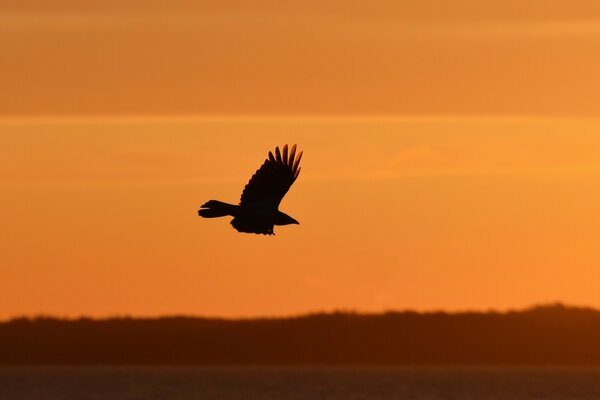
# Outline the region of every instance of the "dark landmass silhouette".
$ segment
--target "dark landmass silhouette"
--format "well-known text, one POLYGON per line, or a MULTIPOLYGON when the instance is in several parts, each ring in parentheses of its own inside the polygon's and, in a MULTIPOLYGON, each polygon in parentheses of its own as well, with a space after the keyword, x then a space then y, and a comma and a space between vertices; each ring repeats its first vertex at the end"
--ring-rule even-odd
POLYGON ((101 365, 155 364, 242 365, 600 365, 600 311, 588 308, 567 307, 557 304, 539 306, 520 311, 499 312, 421 313, 408 311, 377 314, 362 314, 343 312, 316 314, 295 317, 228 320, 224 319, 190 317, 83 319, 68 320, 43 317, 31 319, 20 318, 0 323, 0 365, 55 365, 78 364, 101 365))

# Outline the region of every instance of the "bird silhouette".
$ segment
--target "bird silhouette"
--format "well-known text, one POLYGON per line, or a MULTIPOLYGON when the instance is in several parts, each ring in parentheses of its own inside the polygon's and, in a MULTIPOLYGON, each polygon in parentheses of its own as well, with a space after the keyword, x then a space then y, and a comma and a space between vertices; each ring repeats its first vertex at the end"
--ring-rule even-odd
POLYGON ((296 144, 289 151, 286 143, 281 153, 279 147, 275 147, 275 155, 270 151, 267 158, 262 165, 251 178, 242 193, 239 205, 235 205, 215 200, 210 200, 201 206, 198 211, 198 215, 205 218, 214 218, 228 216, 233 216, 231 224, 238 232, 274 235, 274 225, 300 224, 296 220, 278 209, 281 201, 297 178, 301 169, 299 165, 303 153, 301 150, 296 156, 296 144))

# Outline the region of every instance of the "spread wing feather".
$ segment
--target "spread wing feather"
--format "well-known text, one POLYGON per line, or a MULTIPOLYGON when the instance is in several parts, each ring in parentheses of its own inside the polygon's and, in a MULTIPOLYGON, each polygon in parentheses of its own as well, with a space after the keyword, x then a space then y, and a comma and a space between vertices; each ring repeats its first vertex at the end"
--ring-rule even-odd
POLYGON ((278 146, 275 150, 275 155, 269 151, 268 157, 252 177, 249 182, 245 187, 241 196, 240 205, 248 205, 252 204, 265 205, 277 209, 281 201, 298 176, 300 171, 299 165, 302 155, 301 151, 296 158, 296 146, 295 144, 288 153, 288 145, 283 146, 283 155, 278 146))

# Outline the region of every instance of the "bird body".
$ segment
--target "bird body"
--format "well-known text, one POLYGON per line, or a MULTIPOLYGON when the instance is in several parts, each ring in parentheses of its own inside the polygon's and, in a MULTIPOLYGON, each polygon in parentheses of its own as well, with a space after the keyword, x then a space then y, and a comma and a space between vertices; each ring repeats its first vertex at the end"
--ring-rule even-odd
POLYGON ((215 200, 210 200, 201 206, 198 214, 205 218, 214 218, 228 216, 234 216, 231 224, 238 232, 274 235, 274 225, 300 224, 296 220, 278 209, 280 202, 296 179, 300 171, 299 163, 302 156, 302 151, 296 157, 296 145, 294 145, 288 153, 288 146, 284 145, 282 153, 277 146, 274 155, 271 151, 263 164, 252 177, 243 191, 239 206, 215 200))

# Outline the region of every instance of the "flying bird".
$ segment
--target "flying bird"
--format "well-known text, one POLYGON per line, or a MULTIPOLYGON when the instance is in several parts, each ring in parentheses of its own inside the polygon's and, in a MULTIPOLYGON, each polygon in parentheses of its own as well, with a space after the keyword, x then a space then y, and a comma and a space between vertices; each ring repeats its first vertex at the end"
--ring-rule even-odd
POLYGON ((289 151, 286 143, 281 153, 278 146, 275 150, 275 155, 270 151, 267 158, 262 165, 251 178, 242 193, 239 205, 230 204, 216 200, 210 200, 201 206, 197 215, 206 218, 214 218, 228 216, 233 216, 231 224, 238 232, 274 235, 274 225, 300 224, 296 220, 278 209, 281 201, 297 178, 301 169, 299 165, 302 155, 302 151, 296 155, 296 144, 289 151))

